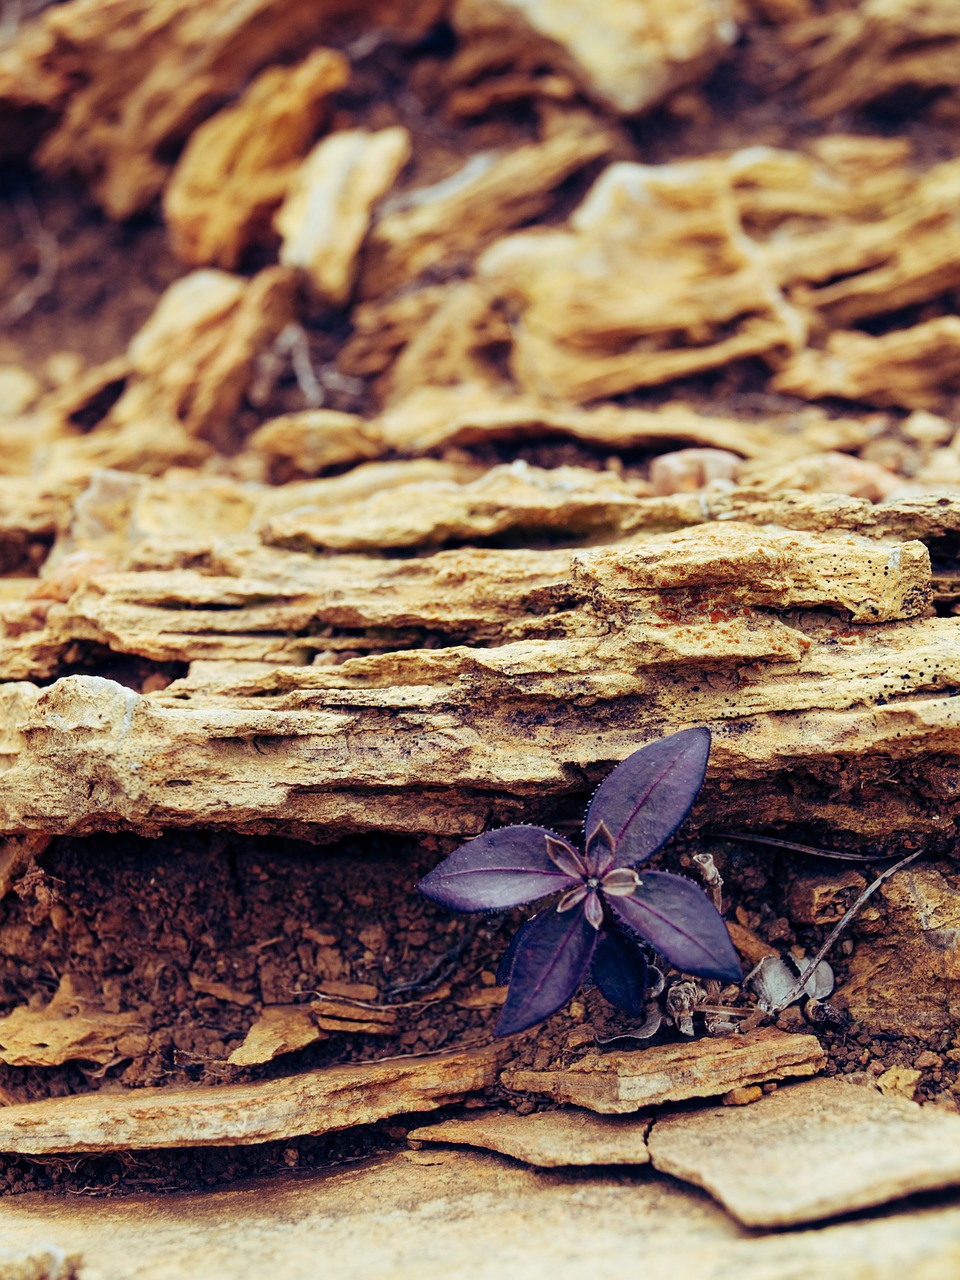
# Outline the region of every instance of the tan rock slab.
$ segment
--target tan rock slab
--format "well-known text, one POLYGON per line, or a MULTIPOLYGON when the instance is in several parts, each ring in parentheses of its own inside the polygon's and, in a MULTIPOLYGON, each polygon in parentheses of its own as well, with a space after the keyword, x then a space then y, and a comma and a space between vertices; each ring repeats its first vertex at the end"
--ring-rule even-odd
POLYGON ((859 1210, 915 1193, 960 1184, 960 1118, 837 1080, 819 1080, 783 1087, 743 1109, 712 1108, 657 1118, 647 1139, 655 1168, 705 1188, 745 1225, 755 1227, 792 1226, 859 1210))
POLYGON ((325 1068, 293 1076, 250 1084, 180 1089, 140 1089, 118 1094, 92 1093, 0 1108, 0 1151, 30 1154, 244 1144, 340 1130, 398 1114, 436 1109, 495 1083, 499 1049, 490 1047, 421 1057, 325 1068))
POLYGON ((831 1280, 847 1275, 862 1280, 946 1280, 960 1270, 960 1210, 954 1201, 943 1207, 766 1236, 743 1228, 701 1191, 639 1171, 537 1171, 486 1153, 422 1150, 313 1174, 283 1177, 191 1194, 141 1194, 112 1198, 33 1195, 0 1199, 0 1232, 9 1237, 17 1254, 48 1256, 53 1250, 82 1257, 82 1272, 104 1280, 246 1280, 268 1269, 286 1280, 316 1280, 319 1258, 329 1280, 448 1280, 453 1275, 490 1280, 513 1274, 528 1280, 580 1280, 591 1273, 615 1280, 635 1280, 641 1265, 644 1280, 730 1280, 831 1280))
POLYGON ((510 1090, 536 1093, 604 1114, 623 1114, 672 1101, 723 1095, 733 1089, 767 1081, 814 1074, 825 1065, 825 1056, 815 1036, 785 1034, 770 1027, 742 1035, 703 1039, 660 1045, 637 1051, 590 1053, 563 1069, 544 1071, 505 1068, 501 1079, 510 1090))
POLYGON ((487 1149, 539 1167, 645 1164, 649 1161, 645 1138, 650 1122, 633 1117, 601 1116, 578 1108, 520 1115, 513 1113, 480 1115, 472 1119, 448 1120, 410 1130, 407 1135, 409 1140, 431 1143, 447 1143, 487 1149))
POLYGON ((20 1006, 0 1020, 0 1062, 13 1066, 51 1067, 75 1060, 105 1064, 125 1055, 117 1048, 124 1038, 145 1030, 145 1020, 136 1012, 109 1012, 104 1009, 90 983, 79 976, 67 973, 63 976, 55 993, 43 1008, 20 1006))
MULTIPOLYGON (((468 381, 461 375, 456 386, 420 386, 408 395, 391 402, 374 424, 388 447, 405 454, 457 445, 469 446, 495 440, 521 441, 555 436, 614 451, 691 444, 715 448, 764 461, 769 467, 772 457, 802 455, 844 444, 852 446, 865 441, 869 434, 863 422, 850 419, 822 419, 750 422, 699 413, 680 401, 655 409, 628 408, 612 403, 588 408, 552 403, 468 381)), ((408 306, 413 294, 401 296, 408 306)))
MULTIPOLYGON (((774 390, 811 399, 836 396, 880 406, 933 409, 946 405, 946 397, 960 386, 960 317, 945 316, 877 337, 857 332, 839 331, 830 335, 825 351, 808 350, 799 353, 775 375, 770 385, 774 390)), ((960 40, 958 36, 958 62, 960 66, 960 40)))
POLYGON ((129 351, 133 374, 109 415, 108 422, 119 426, 143 423, 155 433, 170 422, 223 448, 236 443, 234 417, 252 380, 256 359, 269 347, 294 316, 296 272, 272 265, 248 280, 210 268, 199 269, 175 281, 161 297, 153 313, 130 343, 129 351))
POLYGON ((284 265, 303 268, 319 298, 337 307, 346 304, 352 291, 360 249, 367 234, 375 205, 387 192, 412 153, 409 132, 398 125, 375 133, 359 129, 338 131, 319 142, 293 176, 285 201, 276 216, 275 225, 282 238, 280 257, 284 265))
POLYGON ((0 1248, 0 1275, 5 1280, 76 1280, 82 1264, 80 1254, 67 1255, 60 1247, 39 1245, 26 1251, 4 1247, 0 1248))
POLYGON ((953 215, 960 183, 960 163, 947 160, 918 178, 897 153, 853 156, 836 138, 822 140, 815 155, 755 146, 724 157, 649 166, 622 162, 609 165, 565 227, 536 227, 503 237, 486 248, 476 262, 477 274, 515 315, 510 368, 525 393, 583 403, 757 354, 779 367, 786 350, 790 390, 813 398, 828 393, 854 394, 863 386, 882 403, 926 404, 939 388, 956 384, 956 318, 938 318, 875 338, 854 329, 864 318, 934 297, 960 280, 953 215), (824 327, 844 330, 826 354, 807 350, 809 334, 824 327))
POLYGON ((213 265, 233 270, 249 246, 261 242, 269 233, 271 216, 283 198, 292 175, 309 148, 325 116, 327 96, 346 85, 350 64, 341 52, 319 48, 293 68, 273 66, 259 74, 236 103, 224 108, 194 130, 165 190, 162 204, 173 247, 179 258, 191 266, 213 265))
POLYGON ((249 448, 262 456, 271 468, 280 471, 282 480, 292 471, 306 475, 315 475, 334 465, 360 462, 377 456, 384 450, 374 425, 355 415, 332 410, 316 409, 291 413, 268 421, 249 438, 249 448))
POLYGON ((271 1061, 284 1054, 291 1053, 328 1038, 326 1033, 319 1028, 308 1008, 302 1005, 267 1006, 250 1028, 243 1042, 232 1052, 227 1060, 231 1065, 240 1066, 256 1065, 271 1061))
POLYGON ((843 13, 839 22, 831 21, 826 14, 810 17, 806 11, 782 30, 783 40, 792 51, 791 70, 799 78, 802 91, 814 113, 826 117, 893 96, 897 91, 915 93, 947 88, 956 92, 960 63, 960 14, 952 0, 868 0, 862 5, 843 13))
POLYGON ((469 64, 474 75, 486 49, 492 66, 499 69, 508 58, 511 65, 542 62, 573 75, 586 92, 621 114, 634 114, 654 105, 679 86, 702 77, 736 37, 735 6, 725 0, 683 0, 667 7, 652 0, 624 4, 623 0, 572 0, 458 0, 452 18, 470 53, 469 64))

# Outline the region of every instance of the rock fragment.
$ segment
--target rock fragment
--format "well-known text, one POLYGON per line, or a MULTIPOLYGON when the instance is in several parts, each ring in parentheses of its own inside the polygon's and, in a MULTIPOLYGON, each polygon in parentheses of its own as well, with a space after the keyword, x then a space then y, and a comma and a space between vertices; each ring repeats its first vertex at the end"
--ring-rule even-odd
POLYGON ((234 415, 252 381, 256 361, 294 317, 295 273, 278 265, 266 268, 249 281, 214 269, 199 269, 176 281, 161 298, 151 317, 131 342, 129 350, 133 375, 109 415, 111 424, 147 423, 154 433, 169 422, 182 425, 190 434, 227 449, 238 445, 234 415))
POLYGON ((829 334, 825 351, 807 350, 798 353, 772 378, 771 389, 812 399, 835 396, 880 406, 891 405, 914 409, 938 409, 946 403, 946 397, 960 387, 960 316, 942 316, 905 329, 897 329, 878 337, 858 332, 838 331, 829 334))
POLYGON ((45 1007, 20 1006, 0 1020, 0 1061, 12 1066, 51 1067, 74 1061, 84 1061, 104 1064, 118 1060, 125 1055, 117 1046, 125 1038, 145 1029, 145 1020, 136 1012, 108 1012, 97 998, 90 984, 80 977, 68 973, 63 976, 55 993, 45 1007))
POLYGON ((542 142, 523 145, 503 153, 490 152, 474 155, 461 169, 436 185, 403 192, 392 209, 385 209, 370 234, 359 292, 364 298, 386 294, 429 270, 451 270, 472 260, 476 253, 497 236, 544 211, 555 188, 571 174, 607 152, 613 144, 612 136, 590 122, 569 127, 542 142))
POLYGON ((266 1006, 251 1027, 242 1043, 232 1052, 227 1060, 231 1065, 244 1066, 263 1064, 285 1054, 291 1053, 327 1038, 326 1033, 320 1029, 307 1007, 300 1005, 266 1006))
POLYGON ((139 1089, 120 1094, 92 1093, 0 1108, 0 1151, 33 1154, 258 1143, 300 1135, 328 1133, 403 1113, 432 1110, 461 1099, 464 1094, 486 1088, 495 1083, 499 1050, 493 1047, 406 1060, 338 1066, 247 1085, 210 1086, 199 1089, 139 1089))
POLYGON ((706 1188, 743 1224, 752 1227, 790 1227, 881 1204, 918 1192, 960 1184, 960 1118, 835 1080, 819 1080, 785 1086, 742 1109, 711 1108, 657 1118, 648 1137, 651 1161, 657 1169, 706 1188))
POLYGON ((269 470, 286 472, 305 476, 314 476, 333 466, 359 462, 378 456, 384 450, 374 425, 355 415, 322 408, 291 413, 267 421, 249 438, 249 449, 263 458, 269 470))
POLYGON ((407 129, 396 126, 374 133, 359 129, 339 131, 320 141, 292 177, 286 198, 274 221, 282 240, 280 259, 284 265, 303 269, 319 299, 338 308, 347 303, 353 290, 360 250, 366 237, 377 202, 388 192, 410 155, 411 145, 407 129))
POLYGON ((89 183, 95 199, 110 216, 119 220, 146 208, 163 187, 171 166, 167 158, 206 114, 238 93, 260 69, 317 44, 363 30, 382 28, 414 39, 438 18, 441 6, 434 0, 398 6, 395 0, 335 0, 318 6, 314 0, 253 0, 239 6, 232 0, 213 0, 198 7, 192 0, 118 0, 105 6, 100 0, 77 0, 46 9, 37 28, 24 27, 20 47, 11 51, 6 94, 18 110, 39 104, 62 114, 35 155, 43 169, 56 174, 75 170, 89 183))
POLYGON ((471 1119, 451 1119, 410 1130, 407 1139, 431 1143, 448 1143, 491 1150, 539 1167, 550 1168, 569 1166, 644 1164, 649 1160, 645 1139, 650 1122, 633 1117, 603 1116, 577 1109, 565 1109, 521 1116, 515 1113, 483 1114, 471 1119))
POLYGON ((163 207, 174 250, 187 265, 235 268, 248 247, 262 242, 269 232, 272 214, 283 198, 292 175, 309 148, 325 114, 327 97, 346 83, 350 69, 345 57, 337 51, 319 48, 293 68, 271 67, 259 74, 236 103, 221 110, 193 132, 164 192, 163 207))
POLYGON ((960 894, 949 877, 936 867, 911 865, 890 879, 878 892, 883 904, 883 929, 876 936, 861 937, 847 964, 845 982, 838 992, 852 1017, 874 1029, 896 1035, 923 1038, 955 1023, 960 1016, 960 961, 957 954, 960 937, 960 894))
POLYGON ((622 1114, 687 1098, 720 1096, 733 1089, 769 1081, 817 1073, 826 1061, 817 1039, 810 1035, 791 1035, 769 1028, 739 1036, 695 1040, 680 1044, 666 1044, 640 1050, 589 1054, 564 1069, 545 1071, 505 1068, 502 1081, 510 1090, 532 1092, 605 1114, 622 1114))
MULTIPOLYGON (((547 64, 557 71, 568 73, 593 97, 620 114, 637 114, 661 101, 674 90, 702 77, 736 38, 735 6, 724 0, 685 0, 667 9, 652 0, 630 5, 608 0, 593 5, 584 0, 565 5, 561 0, 456 0, 452 20, 471 56, 462 58, 463 73, 475 79, 486 58, 491 68, 501 70, 505 61, 521 67, 547 64)), ((456 63, 449 74, 455 82, 459 69, 456 63)))

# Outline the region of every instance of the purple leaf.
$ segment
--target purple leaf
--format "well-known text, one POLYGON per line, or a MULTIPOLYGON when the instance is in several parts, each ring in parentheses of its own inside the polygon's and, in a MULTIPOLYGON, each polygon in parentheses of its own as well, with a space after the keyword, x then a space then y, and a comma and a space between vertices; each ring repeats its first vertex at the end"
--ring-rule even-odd
POLYGON ((506 986, 509 982, 520 936, 520 930, 513 933, 499 963, 495 977, 497 986, 506 986))
POLYGON ((710 748, 710 732, 704 728, 691 728, 656 741, 634 753, 612 771, 597 790, 588 809, 585 823, 588 850, 600 823, 605 824, 613 837, 614 853, 610 867, 634 866, 651 855, 665 843, 687 815, 703 782, 710 748))
POLYGON ((508 995, 496 1028, 496 1035, 510 1035, 524 1030, 545 1019, 566 1003, 580 985, 590 965, 599 933, 586 919, 584 911, 577 907, 561 914, 552 908, 540 913, 520 929, 512 966, 508 995))
POLYGON ((705 893, 695 884, 681 876, 663 872, 642 872, 637 890, 631 897, 610 897, 607 903, 620 921, 646 940, 673 965, 682 972, 734 982, 742 981, 742 969, 722 918, 705 893))
POLYGON ((506 910, 578 884, 578 879, 562 871, 548 854, 548 841, 555 847, 560 846, 576 859, 576 851, 558 836, 541 827, 516 825, 488 832, 468 842, 456 850, 419 882, 417 887, 426 897, 456 911, 470 912, 506 910))
POLYGON ((646 1008, 647 964, 646 959, 638 944, 618 931, 611 931, 603 934, 598 943, 592 963, 592 976, 602 994, 608 1001, 636 1018, 646 1008))

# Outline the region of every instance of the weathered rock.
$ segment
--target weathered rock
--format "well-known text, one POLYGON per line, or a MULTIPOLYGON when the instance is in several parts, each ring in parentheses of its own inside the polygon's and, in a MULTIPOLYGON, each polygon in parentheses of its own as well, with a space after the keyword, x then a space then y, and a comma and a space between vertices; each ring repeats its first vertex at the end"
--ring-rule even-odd
POLYGON ((666 9, 650 0, 635 5, 606 0, 594 5, 578 0, 572 5, 550 0, 456 0, 452 21, 467 46, 446 74, 450 81, 472 80, 489 67, 502 73, 505 63, 511 68, 545 64, 573 76, 587 93, 618 112, 632 115, 657 104, 679 87, 701 78, 736 38, 735 7, 724 0, 688 0, 666 9))
POLYGON ((0 1252, 0 1274, 7 1280, 76 1280, 81 1268, 82 1260, 79 1254, 66 1254, 59 1246, 51 1245, 45 1248, 42 1244, 25 1252, 20 1250, 3 1248, 0 1252))
POLYGON ((884 1097, 903 1098, 913 1101, 922 1072, 918 1069, 899 1066, 894 1066, 883 1072, 877 1079, 876 1084, 879 1091, 884 1097))
POLYGON ((316 475, 333 466, 359 462, 379 456, 383 448, 375 426, 356 415, 329 410, 317 409, 291 413, 268 421, 249 438, 249 448, 263 457, 270 471, 293 473, 307 476, 316 475))
POLYGON ((40 833, 8 837, 0 842, 0 901, 9 892, 13 885, 46 849, 50 842, 49 838, 40 833))
MULTIPOLYGON (((909 866, 885 883, 876 895, 882 899, 884 921, 882 931, 877 936, 859 940, 848 963, 845 981, 839 992, 852 1017, 877 1030, 921 1037, 954 1024, 960 1016, 960 961, 957 954, 960 937, 960 895, 951 878, 932 866, 909 866)), ((944 775, 936 771, 933 776, 943 785, 944 775)))
POLYGON ((575 1108, 526 1115, 486 1113, 470 1119, 451 1119, 410 1130, 407 1136, 410 1141, 462 1145, 495 1151, 532 1165, 548 1168, 585 1165, 647 1164, 649 1157, 644 1138, 651 1122, 634 1117, 602 1116, 575 1108))
MULTIPOLYGON (((714 776, 728 784, 709 801, 727 821, 754 820, 761 785, 767 821, 826 821, 885 839, 900 826, 948 839, 954 802, 928 788, 877 789, 888 754, 925 778, 950 777, 955 747, 956 620, 924 617, 875 628, 865 622, 923 608, 924 548, 767 529, 759 539, 745 526, 721 522, 604 549, 541 552, 471 549, 404 561, 300 557, 237 540, 233 573, 185 571, 107 575, 86 580, 66 605, 50 603, 33 629, 8 642, 9 672, 28 660, 47 663, 80 639, 162 660, 230 659, 226 665, 198 666, 186 680, 145 698, 106 681, 73 676, 43 691, 24 685, 1 692, 9 766, 0 779, 1 824, 9 831, 83 829, 97 821, 139 826, 228 824, 256 830, 409 823, 468 832, 491 819, 491 794, 504 821, 520 815, 533 798, 543 807, 640 745, 647 725, 707 723, 715 727, 714 776), (368 654, 331 668, 300 666, 311 654, 367 645, 368 654), (412 632, 449 635, 452 647, 403 649, 412 632), (266 774, 253 741, 266 734, 273 744, 272 769, 266 774), (811 611, 804 622, 769 612, 785 600, 811 611), (240 752, 211 747, 209 735, 250 744, 240 752), (831 610, 859 611, 864 623, 851 625, 831 610), (348 635, 310 636, 317 627, 347 628, 348 635), (782 769, 793 771, 789 797, 777 783, 782 769), (852 770, 850 787, 836 787, 837 770, 852 770), (90 772, 97 782, 85 798, 80 780, 90 772), (833 778, 829 803, 816 776, 833 778), (379 631, 364 642, 357 628, 379 631)), ((211 505, 212 527, 247 527, 262 497, 227 486, 211 505)), ((356 475, 277 490, 289 502, 364 481, 356 475)), ((172 523, 162 486, 155 505, 137 507, 140 533, 172 523)), ((207 553, 230 571, 229 541, 207 539, 207 553)), ((203 486, 194 494, 195 526, 204 528, 203 486)))
POLYGON ((63 976, 56 992, 44 1008, 20 1006, 0 1020, 0 1061, 12 1066, 31 1066, 50 1067, 77 1060, 104 1064, 125 1056, 118 1049, 118 1041, 144 1029, 144 1021, 137 1012, 118 1013, 105 1011, 88 982, 70 973, 63 976))
POLYGON ((192 134, 164 192, 163 208, 175 253, 190 266, 236 267, 247 247, 261 243, 269 233, 271 217, 284 196, 293 173, 308 150, 324 118, 327 97, 347 82, 350 66, 341 52, 320 48, 293 68, 270 67, 254 80, 237 103, 221 110, 192 134))
POLYGON ((360 551, 486 540, 511 531, 563 529, 576 536, 626 533, 636 526, 638 501, 628 484, 612 473, 567 467, 544 470, 519 462, 495 468, 465 485, 429 484, 409 487, 405 493, 408 503, 400 508, 396 493, 371 497, 359 506, 313 513, 306 506, 270 521, 263 533, 266 543, 302 549, 309 548, 360 551))
POLYGON ((501 1079, 508 1089, 537 1093, 604 1114, 622 1114, 689 1098, 720 1096, 735 1087, 817 1073, 825 1063, 825 1057, 815 1036, 785 1034, 771 1028, 717 1039, 706 1038, 677 1044, 666 1044, 640 1050, 590 1054, 562 1069, 539 1071, 506 1068, 501 1079))
POLYGON ((360 129, 339 131, 319 142, 292 178, 287 196, 274 221, 282 240, 280 259, 287 266, 302 268, 319 298, 338 308, 348 302, 354 286, 360 252, 377 203, 389 190, 411 154, 410 136, 405 128, 397 126, 373 133, 360 129))
POLYGON ((117 1199, 23 1196, 0 1201, 0 1223, 22 1251, 48 1253, 50 1238, 84 1258, 84 1269, 108 1280, 129 1280, 132 1257, 140 1280, 200 1279, 212 1270, 233 1280, 267 1264, 288 1280, 309 1280, 317 1274, 317 1241, 322 1239, 328 1274, 336 1280, 381 1280, 386 1273, 408 1280, 442 1280, 454 1273, 489 1280, 514 1272, 532 1280, 577 1280, 588 1266, 612 1280, 628 1280, 642 1258, 644 1280, 674 1280, 678 1274, 696 1275, 699 1280, 784 1280, 785 1276, 824 1277, 850 1273, 860 1280, 939 1280, 954 1273, 960 1260, 960 1213, 956 1203, 807 1230, 763 1234, 742 1229, 709 1198, 677 1182, 630 1172, 544 1173, 476 1152, 407 1152, 311 1177, 271 1178, 236 1189, 210 1189, 198 1197, 145 1194, 117 1199), (491 1212, 495 1210, 497 1230, 491 1233, 491 1212))
POLYGON ((825 871, 813 874, 792 874, 784 896, 784 904, 787 915, 792 922, 803 924, 833 924, 842 916, 867 885, 866 879, 858 872, 849 869, 835 872, 825 871))
POLYGON ((903 486, 903 479, 880 465, 834 451, 807 453, 779 464, 769 458, 757 462, 741 464, 736 475, 739 487, 772 493, 793 490, 820 494, 831 493, 866 499, 872 503, 884 502, 903 486))
POLYGON ((763 460, 767 467, 778 457, 799 457, 828 447, 855 447, 870 439, 870 426, 852 419, 791 419, 774 423, 741 421, 699 413, 679 402, 653 411, 608 404, 582 409, 503 392, 485 385, 463 381, 452 387, 425 386, 391 404, 374 423, 387 444, 401 453, 412 453, 459 445, 469 446, 497 440, 518 441, 556 437, 575 440, 598 449, 614 451, 692 444, 763 460))
POLYGON ((944 404, 946 395, 960 387, 960 317, 946 316, 877 337, 862 333, 841 331, 830 334, 825 352, 809 350, 798 353, 778 372, 771 383, 772 389, 813 399, 836 396, 877 405, 934 409, 944 404))
POLYGON ((36 156, 42 166, 54 174, 74 169, 89 182, 94 196, 111 217, 123 218, 147 207, 166 181, 170 155, 204 115, 236 94, 263 67, 318 43, 364 29, 383 27, 416 39, 438 17, 441 6, 433 0, 398 6, 394 0, 326 0, 321 6, 310 0, 254 0, 239 7, 231 0, 214 0, 199 7, 190 0, 116 0, 106 6, 99 0, 73 0, 45 11, 39 29, 24 28, 21 44, 8 52, 6 76, 0 78, 0 92, 18 110, 40 105, 62 112, 58 125, 44 140, 36 156))
POLYGON ((317 1024, 307 1007, 300 1005, 266 1006, 251 1027, 242 1043, 232 1052, 227 1060, 231 1065, 242 1066, 261 1064, 326 1039, 327 1035, 317 1024))
POLYGON ((705 1188, 745 1225, 753 1227, 793 1226, 866 1208, 918 1192, 956 1185, 960 1180, 960 1118, 835 1080, 821 1080, 786 1086, 745 1109, 704 1109, 656 1119, 647 1138, 653 1167, 705 1188))
MULTIPOLYGON (((34 404, 40 395, 41 389, 37 379, 27 370, 15 365, 0 365, 0 419, 14 418, 23 413, 34 404)), ((3 423, 6 436, 7 423, 3 423)))
POLYGON ((499 1051, 493 1047, 423 1057, 338 1066, 246 1085, 229 1085, 190 1089, 139 1089, 120 1094, 95 1093, 0 1108, 0 1151, 34 1154, 256 1143, 300 1135, 327 1133, 408 1112, 429 1111, 461 1099, 464 1094, 489 1087, 495 1082, 499 1051))
POLYGON ((293 317, 296 273, 283 267, 267 267, 249 282, 224 272, 200 269, 178 280, 165 292, 152 316, 133 339, 129 349, 133 375, 109 416, 110 423, 127 424, 146 420, 155 432, 169 421, 182 423, 188 432, 225 448, 238 443, 233 417, 252 381, 256 358, 270 346, 293 317))
POLYGON ((359 288, 363 298, 387 293, 429 270, 460 268, 495 237, 544 211, 556 187, 574 172, 610 150, 614 139, 591 122, 566 129, 543 142, 524 145, 503 153, 483 153, 473 156, 459 171, 434 186, 403 192, 390 209, 385 209, 370 233, 359 288))
POLYGON ((862 5, 830 15, 803 14, 782 29, 782 40, 792 52, 791 75, 798 78, 810 108, 819 115, 829 116, 903 93, 915 93, 948 88, 955 91, 960 84, 960 16, 951 0, 866 0, 862 5))
MULTIPOLYGON (((865 165, 844 140, 824 139, 818 157, 757 147, 725 157, 654 166, 611 164, 563 229, 533 228, 493 243, 478 259, 477 276, 503 299, 515 319, 511 370, 525 392, 581 402, 663 382, 750 355, 762 355, 778 366, 785 350, 802 363, 810 326, 848 327, 864 318, 937 296, 958 283, 956 231, 950 210, 956 203, 960 166, 947 161, 918 178, 887 154, 879 165, 865 165)), ((950 339, 950 324, 937 319, 911 337, 896 331, 877 341, 920 354, 950 339)), ((909 366, 910 354, 904 354, 901 381, 929 388, 939 375, 909 366)))

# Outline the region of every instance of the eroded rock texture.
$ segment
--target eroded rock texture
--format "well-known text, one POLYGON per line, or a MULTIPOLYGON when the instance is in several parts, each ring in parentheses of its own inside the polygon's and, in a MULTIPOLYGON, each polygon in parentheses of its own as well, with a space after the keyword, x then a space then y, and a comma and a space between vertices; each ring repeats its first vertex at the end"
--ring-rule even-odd
MULTIPOLYGON (((728 1102, 776 1109, 758 1089, 824 1067, 956 1108, 958 889, 950 860, 960 825, 960 433, 960 231, 955 136, 960 31, 949 3, 881 0, 837 7, 798 0, 597 0, 415 1, 69 0, 0 14, 0 155, 24 165, 25 185, 0 207, 1 316, 13 336, 0 335, 0 1049, 0 1145, 30 1153, 265 1142, 362 1126, 506 1087, 614 1111, 729 1091, 728 1102), (484 1019, 496 1013, 497 922, 456 937, 415 897, 410 869, 497 822, 544 821, 573 834, 588 795, 614 764, 662 733, 705 724, 714 736, 707 781, 683 834, 700 847, 733 831, 792 834, 801 866, 721 846, 727 912, 743 958, 812 953, 873 873, 811 862, 800 840, 849 853, 926 855, 884 884, 844 939, 835 1008, 792 1004, 774 1030, 734 992, 702 992, 695 1028, 747 1033, 611 1051, 597 992, 587 991, 501 1077, 484 1019), (117 831, 104 856, 145 860, 143 836, 160 836, 158 866, 265 845, 264 862, 244 883, 244 944, 234 952, 194 913, 149 935, 163 954, 139 989, 109 943, 118 910, 72 920, 48 864, 117 831), (259 932, 256 888, 289 855, 283 836, 337 848, 295 850, 302 866, 355 860, 321 929, 307 890, 259 932), (87 335, 128 293, 137 302, 109 344, 87 335), (84 274, 85 235, 115 247, 95 288, 84 274), (358 855, 390 847, 390 881, 371 886, 358 855), (203 1088, 117 1096, 112 1086, 175 1079, 203 1088), (60 324, 74 293, 90 305, 60 324)), ((488 1145, 534 1153, 512 1115, 488 1145)), ((809 1208, 743 1218, 778 1225, 821 1212, 809 1208)), ((739 1105, 701 1123, 743 1127, 739 1105)), ((686 845, 666 853, 693 874, 686 845)))

